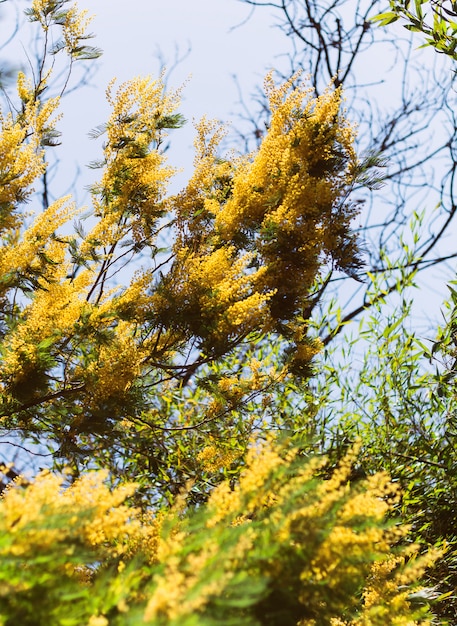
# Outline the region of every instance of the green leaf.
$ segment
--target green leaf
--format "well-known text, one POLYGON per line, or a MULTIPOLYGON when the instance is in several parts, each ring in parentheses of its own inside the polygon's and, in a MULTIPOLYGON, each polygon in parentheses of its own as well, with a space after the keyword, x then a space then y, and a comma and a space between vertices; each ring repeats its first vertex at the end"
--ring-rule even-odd
POLYGON ((382 26, 385 26, 392 23, 396 22, 399 18, 399 14, 392 12, 386 12, 377 15, 372 18, 371 17, 371 21, 381 23, 378 25, 382 26))

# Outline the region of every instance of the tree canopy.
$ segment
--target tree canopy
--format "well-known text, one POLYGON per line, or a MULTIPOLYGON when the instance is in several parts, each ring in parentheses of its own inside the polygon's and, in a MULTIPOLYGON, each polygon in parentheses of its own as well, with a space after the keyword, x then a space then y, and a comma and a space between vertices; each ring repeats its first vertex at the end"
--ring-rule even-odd
MULTIPOLYGON (((159 466, 168 455, 167 432, 198 430, 198 424, 212 423, 215 430, 246 403, 245 396, 263 396, 270 386, 284 384, 291 375, 306 375, 320 342, 308 336, 306 308, 323 261, 329 258, 343 270, 355 272, 361 263, 351 222, 359 207, 347 198, 364 169, 353 150, 353 129, 340 112, 341 90, 331 88, 316 99, 305 82, 295 87, 293 78, 277 88, 270 74, 265 83, 272 114, 269 131, 258 150, 245 156, 220 155, 217 148, 225 130, 206 118, 197 125, 195 170, 186 187, 175 196, 167 195, 167 186, 173 174, 161 146, 168 130, 180 127, 179 93, 166 93, 162 79, 138 78, 117 87, 112 82, 106 94, 113 113, 93 134, 105 138, 101 159, 92 165, 101 171, 100 181, 92 186, 92 212, 81 219, 81 211, 68 197, 59 199, 32 216, 21 210, 34 182, 47 170, 43 142, 55 133, 58 98, 41 99, 51 75, 45 72, 37 85, 18 74, 18 115, 8 114, 3 119, 4 156, 1 279, 2 322, 1 413, 6 427, 54 443, 54 453, 79 471, 79 461, 98 457, 97 449, 128 444, 159 466), (263 367, 255 352, 274 341, 282 348, 271 372, 263 367)), ((47 2, 32 12, 31 19, 63 29, 64 40, 57 48, 79 56, 84 32, 80 19, 47 2)), ((167 464, 160 472, 177 470, 167 464)))
MULTIPOLYGON (((13 446, 37 445, 47 468, 26 479, 5 458, 0 506, 0 624, 190 624, 347 626, 432 624, 431 600, 439 598, 434 617, 451 615, 455 541, 453 533, 455 479, 453 366, 427 367, 427 360, 453 357, 455 290, 451 290, 448 320, 430 347, 408 328, 410 304, 403 291, 419 272, 419 257, 404 242, 402 263, 390 262, 387 248, 378 250, 385 270, 367 268, 357 226, 363 207, 356 194, 378 187, 384 149, 359 154, 356 127, 342 106, 344 74, 329 75, 326 88, 297 68, 288 77, 267 73, 262 98, 268 121, 252 150, 237 153, 222 149, 225 127, 206 117, 196 124, 194 171, 184 188, 175 195, 168 190, 174 171, 166 160, 165 139, 181 129, 180 90, 169 90, 164 75, 108 84, 106 95, 111 114, 91 135, 100 141, 100 158, 90 165, 100 173, 91 190, 91 209, 79 207, 69 195, 49 202, 48 154, 59 145, 59 114, 75 65, 95 62, 101 51, 88 44, 90 18, 68 0, 33 0, 26 16, 37 28, 43 49, 34 72, 18 71, 15 89, 8 87, 0 120, 0 428, 13 446), (334 353, 329 345, 361 311, 344 312, 326 296, 336 273, 359 284, 368 275, 359 335, 366 343, 358 372, 347 366, 360 346, 359 336, 334 353), (403 296, 397 309, 389 314, 383 303, 392 292, 403 296), (55 58, 66 58, 66 71, 56 76, 55 58), (46 190, 36 202, 38 181, 46 190)), ((280 6, 290 22, 290 7, 280 6)))

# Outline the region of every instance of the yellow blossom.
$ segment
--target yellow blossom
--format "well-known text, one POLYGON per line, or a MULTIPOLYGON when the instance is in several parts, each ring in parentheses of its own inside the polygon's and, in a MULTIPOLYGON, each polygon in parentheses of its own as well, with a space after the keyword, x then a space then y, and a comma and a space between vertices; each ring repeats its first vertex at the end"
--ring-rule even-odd
POLYGON ((90 617, 88 624, 88 626, 108 626, 109 623, 107 618, 103 616, 99 615, 96 616, 94 615, 90 617))

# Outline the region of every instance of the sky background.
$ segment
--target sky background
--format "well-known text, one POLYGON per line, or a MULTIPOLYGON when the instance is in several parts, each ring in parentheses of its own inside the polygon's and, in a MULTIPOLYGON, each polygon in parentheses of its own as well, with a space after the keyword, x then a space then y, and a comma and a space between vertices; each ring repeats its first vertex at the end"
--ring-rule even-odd
MULTIPOLYGON (((274 25, 274 19, 268 9, 256 10, 237 0, 131 0, 127 3, 114 0, 78 0, 78 8, 87 10, 94 18, 88 30, 96 36, 88 43, 104 50, 102 57, 95 62, 97 70, 88 85, 65 96, 61 109, 64 114, 58 128, 62 133, 62 146, 55 151, 60 162, 58 179, 53 181, 52 191, 55 197, 66 193, 74 180, 76 171, 81 168, 77 201, 83 201, 82 186, 96 179, 97 175, 83 167, 101 156, 102 140, 94 141, 87 136, 90 130, 105 122, 110 112, 103 93, 114 76, 119 84, 139 75, 157 77, 163 61, 168 71, 167 80, 171 89, 183 87, 181 112, 188 121, 185 128, 173 134, 169 157, 174 166, 184 168, 172 187, 175 192, 185 183, 191 172, 193 156, 192 146, 194 134, 192 120, 206 116, 229 122, 239 123, 238 83, 246 99, 262 81, 268 69, 280 66, 280 58, 288 48, 288 41, 274 25), (175 66, 176 56, 184 58, 175 66)), ((28 58, 33 60, 37 57, 33 41, 36 25, 30 25, 23 19, 23 12, 30 4, 30 0, 11 0, 0 6, 2 41, 8 40, 0 51, 4 57, 27 70, 28 58), (10 41, 16 22, 21 24, 19 30, 10 41)))
MULTIPOLYGON (((51 185, 53 199, 72 191, 78 205, 90 203, 86 188, 100 176, 100 171, 87 169, 88 163, 101 159, 103 139, 89 140, 89 131, 105 122, 110 113, 104 93, 109 82, 115 77, 119 83, 139 75, 158 75, 162 61, 172 70, 167 79, 171 89, 183 87, 181 112, 188 121, 185 127, 171 133, 168 157, 172 165, 183 170, 176 177, 170 191, 178 192, 192 173, 194 131, 192 121, 200 119, 204 115, 231 123, 234 130, 240 126, 239 86, 247 106, 253 106, 250 97, 261 84, 269 68, 289 68, 285 54, 290 51, 291 41, 274 25, 278 15, 267 7, 255 9, 239 0, 131 0, 127 3, 119 0, 79 0, 78 5, 95 16, 89 29, 96 35, 90 43, 102 49, 105 54, 93 64, 97 69, 89 84, 66 96, 62 104, 63 117, 58 127, 62 132, 62 145, 54 151, 59 167, 51 185), (176 56, 185 58, 174 67, 176 56)), ((401 95, 402 85, 401 63, 388 42, 367 47, 358 57, 354 68, 358 84, 370 84, 369 99, 374 111, 390 109, 401 95)), ((32 33, 37 25, 30 26, 22 19, 19 32, 0 52, 27 69, 27 58, 36 59, 32 33)), ((15 17, 21 15, 31 0, 9 0, 0 5, 0 12, 3 42, 14 31, 15 17)), ((414 44, 408 66, 423 64, 424 69, 444 58, 431 50, 418 52, 414 44)), ((356 90, 347 89, 347 116, 351 119, 363 100, 362 88, 356 90)), ((388 37, 410 37, 402 26, 389 26, 388 37)), ((342 4, 350 23, 356 2, 349 1, 342 4)), ((409 80, 417 82, 420 73, 408 72, 409 80)), ((360 134, 362 148, 366 134, 362 127, 360 134)), ((377 38, 382 39, 382 30, 378 29, 377 38)), ((417 47, 423 40, 417 37, 417 47)), ((427 206, 435 206, 432 199, 427 206)))
MULTIPOLYGON (((250 97, 262 84, 266 72, 272 68, 288 67, 286 56, 291 44, 282 31, 274 27, 276 16, 269 8, 253 8, 238 0, 131 0, 127 3, 119 0, 79 0, 78 5, 95 16, 89 30, 96 35, 89 43, 103 49, 103 56, 95 62, 96 71, 87 85, 64 97, 61 109, 64 115, 58 126, 62 133, 62 145, 55 149, 58 168, 51 182, 51 200, 71 192, 78 205, 89 205, 88 186, 100 177, 100 171, 87 168, 88 163, 101 159, 103 139, 91 140, 88 132, 106 121, 110 113, 104 94, 107 85, 115 76, 119 84, 138 75, 158 76, 162 61, 171 70, 166 77, 171 89, 183 87, 181 112, 188 121, 184 128, 172 132, 169 138, 171 147, 167 156, 172 165, 182 170, 175 178, 169 191, 176 193, 182 188, 192 172, 194 130, 192 121, 200 119, 203 115, 232 123, 232 128, 239 128, 241 123, 238 84, 247 107, 253 106, 250 97), (174 68, 176 57, 184 57, 174 68)), ((401 96, 402 84, 401 66, 390 45, 381 43, 365 50, 357 59, 355 70, 359 84, 369 84, 370 106, 382 110, 391 108, 401 96)), ((9 58, 26 67, 28 58, 35 59, 32 27, 22 20, 20 30, 3 51, 9 58)), ((428 281, 427 289, 435 296, 424 300, 422 316, 425 325, 429 325, 430 316, 440 317, 441 300, 446 296, 445 280, 428 281)), ((30 0, 10 0, 0 6, 4 40, 13 32, 14 19, 30 4, 30 0)), ((423 42, 419 36, 411 50, 411 65, 427 68, 443 58, 430 49, 421 53, 415 49, 423 42)), ((362 88, 354 92, 349 88, 347 92, 348 119, 353 118, 355 110, 361 106, 362 88), (353 93, 358 100, 353 102, 353 93)), ((387 34, 402 37, 409 36, 403 27, 395 24, 387 34)), ((418 74, 408 72, 409 82, 417 81, 418 74)), ((348 11, 354 10, 355 2, 341 5, 348 11)), ((360 135, 362 148, 365 135, 362 127, 360 135)), ((435 206, 433 199, 426 203, 428 208, 435 206)), ((419 212, 425 205, 417 205, 419 212)), ((245 149, 240 141, 239 150, 245 149)), ((406 43, 402 50, 409 50, 406 43)))
POLYGON ((92 42, 103 50, 103 55, 97 63, 99 69, 92 80, 92 87, 74 93, 64 105, 65 116, 60 128, 64 131, 63 140, 71 144, 76 154, 90 154, 88 161, 100 157, 101 141, 95 142, 88 140, 87 131, 105 121, 109 111, 102 93, 113 76, 120 83, 139 75, 158 75, 162 58, 168 68, 172 68, 177 54, 185 57, 169 74, 168 81, 171 89, 183 86, 181 111, 188 122, 185 128, 173 133, 169 157, 173 164, 184 169, 174 183, 175 190, 184 184, 191 172, 193 156, 192 145, 194 135, 192 121, 204 115, 226 121, 237 121, 238 95, 235 76, 246 98, 262 80, 267 70, 281 62, 277 57, 287 48, 287 39, 272 26, 273 20, 268 10, 256 10, 253 19, 248 19, 252 8, 236 0, 131 0, 127 3, 110 0, 82 0, 78 4, 96 15, 90 29, 97 35, 92 42))
MULTIPOLYGON (((86 166, 102 157, 103 137, 95 141, 89 138, 89 131, 106 121, 110 113, 104 93, 109 82, 116 76, 118 84, 139 75, 158 75, 162 61, 172 70, 167 79, 170 87, 175 89, 183 86, 181 112, 188 121, 185 127, 171 133, 168 157, 172 165, 182 170, 175 178, 169 191, 176 193, 182 188, 192 172, 194 131, 192 121, 200 119, 203 115, 232 123, 233 129, 240 126, 239 86, 245 102, 251 107, 250 96, 260 86, 267 71, 272 68, 288 67, 285 55, 290 49, 290 41, 275 25, 276 14, 266 7, 255 9, 238 0, 133 0, 126 3, 119 0, 79 0, 78 5, 95 16, 89 30, 96 35, 90 43, 102 49, 104 55, 94 63, 97 70, 87 85, 66 96, 62 104, 63 117, 58 127, 62 132, 62 145, 54 151, 59 164, 56 176, 51 181, 51 200, 71 192, 79 206, 89 204, 88 186, 99 178, 101 170, 90 170, 86 166), (177 54, 184 59, 173 68, 177 54)), ((389 109, 401 95, 402 83, 401 66, 390 45, 381 43, 365 50, 357 59, 355 70, 359 84, 369 84, 372 109, 389 109)), ((27 56, 35 59, 30 28, 23 21, 19 32, 5 50, 19 63, 26 64, 27 56)), ((14 12, 21 13, 30 4, 30 0, 12 0, 1 5, 4 31, 9 34, 7 26, 14 23, 14 12)), ((439 55, 430 49, 421 53, 412 48, 411 65, 424 63, 424 68, 437 61, 439 55)), ((360 105, 361 88, 354 93, 359 100, 351 103, 352 93, 348 88, 347 93, 349 119, 360 105)), ((403 27, 394 25, 388 35, 397 32, 399 38, 409 36, 403 27)), ((444 283, 441 279, 436 300, 439 304, 445 295, 444 283)), ((426 301, 426 308, 433 306, 435 317, 440 305, 426 301)), ((350 1, 342 5, 348 11, 353 11, 355 4, 350 1)), ((423 317, 428 325, 428 311, 423 317)), ((361 144, 365 135, 362 128, 361 144)), ((417 46, 423 41, 418 37, 417 46)))
MULTIPOLYGON (((238 84, 246 105, 252 106, 251 95, 261 86, 266 72, 272 68, 288 68, 286 54, 291 50, 291 43, 275 24, 277 17, 268 7, 254 8, 238 0, 132 0, 127 3, 114 0, 79 0, 78 6, 95 16, 89 30, 96 35, 89 43, 103 49, 103 56, 94 63, 97 69, 89 84, 67 95, 62 103, 63 118, 58 127, 62 134, 62 146, 55 150, 59 165, 58 176, 51 182, 54 198, 70 191, 77 194, 76 201, 83 204, 89 200, 82 190, 100 175, 84 166, 101 157, 103 138, 96 141, 89 139, 89 131, 105 122, 110 112, 103 92, 115 76, 119 84, 136 76, 158 75, 163 61, 169 70, 167 80, 171 89, 183 87, 181 112, 188 121, 185 127, 172 134, 168 156, 173 165, 183 169, 173 183, 172 191, 176 192, 184 185, 192 171, 194 131, 192 121, 200 119, 204 115, 231 123, 235 129, 241 125, 238 84), (174 68, 176 56, 184 57, 174 68), (71 189, 77 175, 79 184, 71 189)), ((400 94, 401 76, 395 79, 395 58, 387 46, 379 55, 379 48, 369 47, 357 60, 355 69, 359 84, 379 81, 379 91, 376 97, 383 106, 400 94), (388 88, 385 83, 385 76, 390 76, 388 88)), ((31 27, 22 21, 19 32, 4 50, 19 64, 27 66, 27 58, 36 59, 31 27)), ((14 24, 15 13, 20 16, 31 0, 11 0, 1 5, 2 26, 6 37, 10 32, 9 24, 14 24)), ((348 90, 349 112, 351 118, 350 93, 348 90)), ((407 32, 399 27, 399 36, 407 32)), ((348 2, 347 9, 355 6, 348 2)))

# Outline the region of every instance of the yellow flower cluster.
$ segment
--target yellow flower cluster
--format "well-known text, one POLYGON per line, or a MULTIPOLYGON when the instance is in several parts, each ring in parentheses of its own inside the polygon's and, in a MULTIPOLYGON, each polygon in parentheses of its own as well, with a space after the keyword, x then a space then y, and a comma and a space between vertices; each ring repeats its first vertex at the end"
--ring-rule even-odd
MULTIPOLYGON (((147 293, 149 292, 153 281, 153 271, 140 271, 135 273, 129 285, 116 299, 115 308, 118 313, 122 315, 128 315, 130 319, 140 323, 144 322, 145 318, 153 312, 152 297, 147 293)), ((106 314, 106 311, 111 305, 110 299, 106 298, 99 308, 101 315, 106 314)))
MULTIPOLYGON (((294 87, 295 78, 276 89, 271 73, 265 81, 272 114, 270 128, 257 152, 245 157, 218 157, 217 150, 225 131, 218 123, 203 119, 197 127, 196 153, 194 174, 185 189, 169 201, 177 216, 178 237, 174 247, 175 257, 166 290, 161 292, 157 304, 161 319, 177 317, 175 323, 188 324, 192 333, 208 339, 203 342, 203 352, 208 352, 207 344, 221 351, 221 337, 235 338, 254 330, 285 332, 284 320, 290 323, 306 303, 306 297, 324 258, 351 249, 346 258, 337 258, 340 266, 353 260, 354 246, 344 244, 355 209, 343 202, 352 183, 357 159, 353 148, 354 130, 340 114, 341 94, 339 90, 328 90, 318 98, 311 98, 312 90, 305 86, 294 87), (171 302, 179 303, 173 312, 171 302)), ((304 370, 319 348, 310 342, 298 342, 295 357, 296 367, 304 370)))
MULTIPOLYGON (((233 490, 225 482, 216 488, 209 499, 210 516, 207 522, 208 529, 229 520, 237 526, 249 522, 259 514, 273 522, 277 529, 273 539, 287 551, 291 545, 299 546, 310 555, 301 573, 302 589, 299 599, 304 606, 322 606, 322 612, 330 610, 322 603, 325 596, 337 598, 349 581, 357 579, 368 581, 363 594, 364 599, 359 618, 354 621, 346 622, 335 616, 330 623, 335 625, 362 626, 392 624, 411 626, 417 623, 404 617, 411 614, 408 599, 408 585, 420 579, 425 569, 433 563, 439 555, 433 549, 425 556, 411 561, 411 556, 417 554, 418 546, 408 546, 398 558, 391 555, 392 546, 397 545, 408 532, 408 526, 383 526, 383 520, 401 495, 386 473, 375 474, 357 488, 350 487, 349 474, 357 453, 357 446, 351 451, 328 480, 320 481, 303 494, 303 505, 294 508, 287 514, 287 504, 294 500, 302 485, 312 485, 315 476, 325 466, 325 459, 315 459, 295 471, 286 481, 276 485, 272 478, 278 468, 284 468, 294 460, 295 452, 284 455, 274 446, 268 444, 261 447, 253 448, 247 461, 247 467, 237 486, 233 490), (409 569, 403 567, 406 555, 410 561, 409 569)), ((272 575, 286 582, 289 574, 276 564, 271 563, 272 575)), ((303 620, 300 624, 315 624, 315 620, 303 620)), ((347 605, 339 607, 342 612, 351 608, 347 605)), ((358 601, 354 595, 354 607, 358 601)))
POLYGON ((363 592, 364 610, 360 618, 349 623, 340 622, 346 626, 382 626, 387 623, 397 626, 409 626, 401 616, 408 611, 410 590, 408 586, 415 581, 420 580, 427 568, 433 565, 443 553, 435 549, 431 549, 419 558, 415 553, 419 546, 412 545, 410 551, 411 555, 408 561, 408 552, 401 556, 392 555, 383 560, 373 564, 367 586, 363 592))
MULTIPOLYGON (((135 485, 124 485, 111 490, 105 484, 106 472, 89 472, 69 487, 63 488, 63 478, 44 472, 26 487, 11 484, 0 500, 0 531, 9 539, 0 545, 0 559, 17 559, 18 563, 40 563, 40 558, 59 549, 59 565, 56 572, 73 578, 83 587, 92 586, 98 565, 115 560, 119 577, 128 571, 130 560, 142 553, 146 585, 139 594, 125 590, 117 601, 117 610, 128 616, 131 602, 144 622, 166 621, 177 623, 191 615, 205 620, 207 611, 225 599, 230 603, 231 584, 240 594, 240 579, 246 587, 246 599, 261 579, 268 581, 258 600, 265 603, 269 586, 279 590, 294 588, 296 596, 288 599, 303 607, 301 625, 328 623, 334 626, 414 626, 425 621, 417 622, 407 599, 412 586, 439 555, 436 550, 418 558, 418 546, 398 547, 408 528, 384 525, 385 515, 399 496, 385 474, 376 475, 358 486, 351 486, 347 480, 354 454, 350 453, 328 480, 317 478, 325 463, 325 458, 298 464, 298 452, 281 449, 270 442, 252 448, 245 471, 238 485, 232 490, 227 482, 214 490, 204 511, 186 512, 184 495, 167 514, 145 516, 124 502, 135 490, 135 485), (91 550, 97 563, 87 562, 87 548, 91 550)), ((19 579, 11 583, 3 580, 0 594, 26 591, 28 582, 21 588, 19 579)), ((92 614, 92 624, 103 623, 105 616, 101 612, 92 614)), ((112 589, 123 583, 111 581, 112 589)))
POLYGON ((6 116, 0 112, 0 203, 10 209, 8 211, 2 210, 0 221, 0 231, 4 235, 10 235, 12 230, 20 225, 22 221, 14 212, 17 205, 27 199, 32 191, 31 184, 45 171, 44 153, 40 146, 45 129, 53 129, 55 122, 51 118, 58 105, 58 99, 50 99, 42 104, 33 97, 33 87, 27 83, 24 75, 21 71, 18 75, 17 86, 19 95, 23 103, 23 112, 15 120, 9 112, 6 116))
POLYGON ((243 529, 243 533, 235 544, 229 548, 225 548, 224 558, 233 564, 233 569, 228 568, 214 577, 214 563, 218 560, 221 547, 214 541, 208 541, 197 550, 190 552, 183 558, 189 536, 182 532, 174 532, 167 538, 165 551, 159 543, 159 553, 160 561, 164 563, 164 573, 155 578, 155 587, 148 601, 144 615, 144 621, 153 623, 155 619, 165 619, 173 623, 179 623, 180 618, 196 615, 200 612, 204 613, 205 608, 213 599, 221 595, 235 574, 235 568, 241 564, 245 556, 252 547, 253 537, 249 529, 243 529))
POLYGON ((271 293, 264 294, 254 291, 255 286, 264 272, 263 268, 252 273, 247 272, 247 268, 251 259, 251 254, 246 254, 237 259, 233 247, 224 247, 215 250, 207 256, 195 256, 186 251, 180 252, 180 258, 184 257, 182 271, 186 273, 186 279, 183 285, 183 298, 188 299, 198 293, 196 305, 200 308, 202 317, 207 317, 212 323, 217 324, 216 333, 225 337, 249 331, 261 324, 266 315, 265 302, 271 297, 271 293), (212 320, 213 314, 216 319, 212 320))
POLYGON ((172 115, 179 102, 179 93, 165 94, 162 79, 137 78, 123 84, 114 92, 114 80, 107 89, 107 99, 112 108, 112 113, 106 126, 107 140, 104 151, 104 172, 100 183, 94 187, 93 200, 95 212, 100 219, 88 237, 84 246, 90 248, 90 242, 105 246, 111 246, 131 232, 138 243, 154 234, 153 227, 163 211, 162 199, 167 183, 174 172, 173 168, 165 164, 165 158, 157 149, 164 137, 162 119, 172 115))
POLYGON ((24 489, 13 484, 7 489, 0 502, 0 522, 3 533, 9 533, 14 538, 2 550, 2 558, 6 557, 8 553, 17 556, 25 556, 29 553, 44 552, 59 543, 67 550, 70 557, 74 549, 72 545, 75 540, 100 549, 100 554, 116 556, 123 554, 128 548, 130 536, 136 539, 142 534, 140 522, 135 517, 136 511, 122 504, 135 490, 135 485, 123 485, 112 491, 104 482, 107 476, 104 472, 87 473, 68 488, 63 489, 63 477, 43 472, 24 489), (47 524, 46 519, 52 520, 59 517, 63 523, 47 524))
POLYGON ((51 8, 51 4, 52 0, 32 0, 31 9, 34 20, 39 21, 41 26, 44 31, 48 30, 48 20, 47 18, 52 11, 51 8))
POLYGON ((194 163, 194 171, 184 190, 173 199, 173 206, 177 213, 180 238, 177 243, 181 246, 187 246, 194 250, 198 250, 199 245, 206 242, 205 235, 214 235, 212 220, 219 210, 220 202, 224 200, 225 189, 223 183, 229 182, 232 175, 235 161, 220 158, 217 153, 219 145, 226 133, 225 129, 220 123, 203 117, 196 125, 196 137, 194 143, 195 154, 194 163))
MULTIPOLYGON (((305 257, 321 251, 329 252, 332 244, 329 240, 329 220, 348 219, 341 214, 340 219, 335 209, 344 188, 350 180, 351 167, 357 162, 353 147, 354 130, 340 115, 341 91, 328 89, 320 98, 311 99, 311 89, 306 86, 291 88, 297 76, 278 88, 274 86, 272 74, 268 74, 266 81, 266 88, 272 113, 269 131, 252 161, 247 160, 238 168, 233 177, 233 191, 226 204, 221 207, 216 218, 216 228, 224 238, 233 238, 240 230, 260 226, 265 231, 279 228, 283 234, 301 242, 299 249, 305 257), (339 168, 333 168, 336 150, 341 152, 343 160, 339 168)), ((263 249, 266 254, 269 241, 265 240, 263 249)), ((308 284, 309 276, 304 276, 302 281, 308 284)), ((313 263, 310 272, 314 270, 313 263)))
POLYGON ((222 592, 231 573, 227 572, 225 577, 206 581, 206 584, 202 584, 202 574, 212 560, 217 558, 218 546, 210 543, 199 553, 189 555, 186 571, 182 571, 179 567, 179 560, 170 555, 166 561, 164 575, 159 578, 157 585, 152 596, 149 600, 143 618, 147 622, 164 616, 171 621, 178 620, 180 616, 189 615, 203 609, 211 596, 216 596, 222 592), (200 593, 192 593, 193 588, 198 586, 200 593))
POLYGON ((27 12, 31 20, 39 23, 43 31, 47 33, 52 26, 56 25, 62 28, 63 44, 56 43, 57 50, 64 47, 68 55, 77 59, 84 48, 83 42, 92 37, 85 32, 93 17, 87 17, 88 11, 79 9, 77 3, 72 4, 69 8, 64 7, 68 0, 58 3, 54 0, 32 0, 31 7, 27 12))
POLYGON ((238 511, 244 515, 251 512, 244 510, 244 498, 247 493, 251 499, 250 508, 254 509, 258 506, 263 507, 269 496, 261 488, 265 483, 267 478, 273 471, 284 463, 278 451, 271 446, 264 446, 260 448, 252 448, 246 461, 248 468, 241 476, 239 484, 233 490, 227 481, 218 485, 212 493, 209 503, 211 515, 207 522, 208 527, 212 527, 224 520, 229 518, 238 511))
POLYGON ((55 231, 61 226, 65 224, 77 214, 74 204, 67 205, 68 196, 56 201, 45 210, 36 216, 34 222, 30 225, 17 242, 4 246, 0 259, 0 276, 2 276, 2 282, 8 286, 8 276, 30 272, 38 272, 44 286, 55 280, 56 276, 62 276, 67 269, 64 259, 68 245, 66 238, 53 238, 55 231))
POLYGON ((94 17, 87 17, 88 11, 86 10, 79 10, 76 3, 65 12, 65 18, 62 27, 63 35, 67 52, 71 55, 76 50, 82 39, 86 38, 86 29, 94 17))
MULTIPOLYGON (((89 364, 85 369, 77 372, 86 383, 88 392, 97 406, 107 398, 123 397, 141 374, 141 363, 145 356, 135 342, 131 324, 124 322, 119 322, 114 335, 108 345, 101 346, 96 359, 89 364)), ((90 401, 87 409, 91 409, 90 401)))
POLYGON ((240 453, 235 450, 219 445, 214 441, 212 441, 202 449, 197 455, 197 460, 201 463, 202 467, 205 471, 215 472, 221 469, 225 469, 229 468, 231 464, 239 458, 240 453))
MULTIPOLYGON (((22 376, 40 362, 40 344, 44 341, 59 342, 63 336, 67 340, 73 336, 75 326, 84 311, 89 308, 84 299, 92 274, 88 271, 82 273, 73 281, 53 282, 45 285, 43 289, 38 291, 31 304, 23 310, 21 322, 4 343, 5 352, 0 371, 2 376, 12 377, 19 382, 22 376)), ((56 278, 61 278, 58 273, 65 269, 65 265, 62 261, 56 270, 56 278)))

